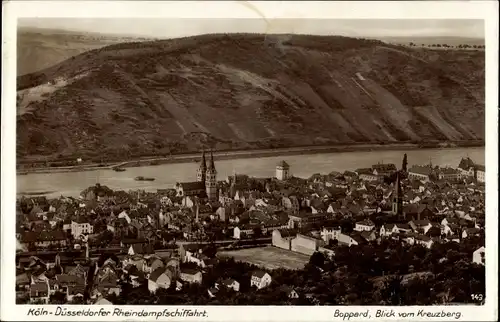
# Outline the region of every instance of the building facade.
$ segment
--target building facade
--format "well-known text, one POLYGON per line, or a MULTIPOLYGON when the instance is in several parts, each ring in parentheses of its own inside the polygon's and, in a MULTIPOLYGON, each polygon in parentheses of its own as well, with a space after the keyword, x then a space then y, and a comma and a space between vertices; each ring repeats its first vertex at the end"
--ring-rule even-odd
POLYGON ((203 150, 202 155, 202 159, 200 165, 200 166, 197 171, 197 181, 200 182, 205 183, 207 167, 206 162, 205 153, 203 150))
POLYGON ((290 178, 290 167, 287 162, 283 161, 282 161, 278 163, 276 167, 276 178, 279 180, 286 180, 290 178))
POLYGON ((199 167, 197 170, 196 175, 197 181, 193 182, 189 182, 177 183, 175 187, 178 197, 190 197, 207 198, 210 200, 217 200, 217 171, 216 171, 212 152, 207 166, 206 162, 205 151, 202 154, 202 159, 199 167))
POLYGON ((76 221, 72 221, 71 226, 71 233, 75 239, 85 234, 92 234, 93 232, 93 227, 88 221, 84 220, 78 220, 76 221))
POLYGON ((216 171, 212 152, 211 154, 209 163, 205 176, 205 181, 206 193, 209 200, 216 200, 217 198, 217 178, 216 180, 217 175, 217 171, 216 171))
POLYGON ((429 166, 414 166, 409 169, 408 174, 408 178, 414 180, 419 180, 425 182, 426 182, 430 181, 430 177, 432 173, 432 168, 429 166))
POLYGON ((475 168, 475 172, 476 180, 479 182, 484 183, 485 181, 485 166, 481 165, 476 165, 475 168))
POLYGON ((393 196, 392 205, 392 212, 399 217, 403 217, 403 194, 400 177, 398 172, 393 196))
POLYGON ((448 168, 443 168, 439 170, 438 177, 438 179, 443 180, 455 181, 460 179, 462 175, 460 171, 460 170, 455 169, 447 167, 448 168))

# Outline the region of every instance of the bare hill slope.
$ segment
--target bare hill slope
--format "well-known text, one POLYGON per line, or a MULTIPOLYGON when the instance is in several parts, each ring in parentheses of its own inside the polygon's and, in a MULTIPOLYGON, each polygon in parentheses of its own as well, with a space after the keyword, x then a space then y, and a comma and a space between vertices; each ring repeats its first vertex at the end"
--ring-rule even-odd
POLYGON ((23 158, 43 155, 49 157, 75 156, 115 158, 196 150, 205 145, 221 149, 326 144, 347 144, 355 142, 447 141, 484 139, 484 52, 416 49, 393 46, 377 41, 331 36, 279 35, 209 35, 162 41, 117 44, 81 54, 40 72, 18 77, 18 156, 23 158))

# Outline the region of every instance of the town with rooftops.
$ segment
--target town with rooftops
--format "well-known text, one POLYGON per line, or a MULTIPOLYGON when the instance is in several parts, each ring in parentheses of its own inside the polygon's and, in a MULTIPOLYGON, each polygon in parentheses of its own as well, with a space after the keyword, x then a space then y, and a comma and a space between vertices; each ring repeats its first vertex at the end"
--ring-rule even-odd
POLYGON ((257 178, 235 172, 227 178, 219 178, 213 154, 203 152, 192 182, 178 182, 173 189, 159 189, 155 192, 113 190, 99 183, 82 191, 79 198, 68 197, 50 198, 38 196, 18 197, 16 219, 16 302, 25 304, 152 305, 182 304, 217 305, 416 305, 464 303, 481 304, 484 300, 485 278, 485 167, 465 156, 455 168, 429 165, 411 165, 406 154, 401 155, 401 165, 378 163, 368 168, 354 169, 302 178, 294 176, 292 167, 284 160, 277 164, 273 178, 257 178))

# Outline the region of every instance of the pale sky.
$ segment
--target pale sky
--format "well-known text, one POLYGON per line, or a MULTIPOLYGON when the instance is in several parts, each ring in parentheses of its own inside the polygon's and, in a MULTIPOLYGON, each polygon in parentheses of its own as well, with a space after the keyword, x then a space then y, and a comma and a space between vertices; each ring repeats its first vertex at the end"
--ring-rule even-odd
POLYGON ((214 19, 184 18, 180 19, 168 18, 18 18, 18 27, 28 27, 51 28, 77 31, 96 32, 107 34, 133 35, 160 38, 171 38, 213 33, 247 32, 252 33, 285 33, 352 36, 357 37, 378 37, 401 36, 407 37, 454 36, 477 38, 484 38, 484 21, 469 19, 274 19, 267 22, 263 19, 242 19, 222 18, 214 19))

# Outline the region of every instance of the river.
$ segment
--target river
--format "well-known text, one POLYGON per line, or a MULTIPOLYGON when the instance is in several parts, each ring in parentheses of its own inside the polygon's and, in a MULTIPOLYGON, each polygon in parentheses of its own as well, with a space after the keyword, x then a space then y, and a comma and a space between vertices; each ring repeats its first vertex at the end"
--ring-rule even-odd
MULTIPOLYGON (((290 165, 292 175, 299 177, 308 177, 315 173, 321 173, 326 174, 332 171, 354 170, 358 168, 368 167, 379 162, 388 163, 394 163, 400 168, 404 152, 408 154, 408 164, 428 164, 430 160, 434 165, 457 167, 462 157, 468 156, 477 163, 484 164, 485 160, 485 151, 483 147, 477 148, 456 148, 436 149, 372 151, 333 153, 323 153, 307 155, 294 155, 266 157, 249 159, 215 160, 219 180, 225 179, 235 171, 240 174, 245 174, 255 177, 274 177, 276 163, 283 159, 290 165)), ((173 188, 176 182, 195 181, 198 164, 194 163, 165 164, 161 165, 129 168, 124 172, 116 172, 112 170, 103 169, 91 171, 48 173, 33 173, 17 176, 17 195, 40 193, 49 197, 70 196, 77 197, 82 190, 97 183, 107 186, 115 190, 143 189, 147 191, 154 191, 158 189, 173 188), (154 177, 156 181, 134 181, 135 176, 154 177)))

